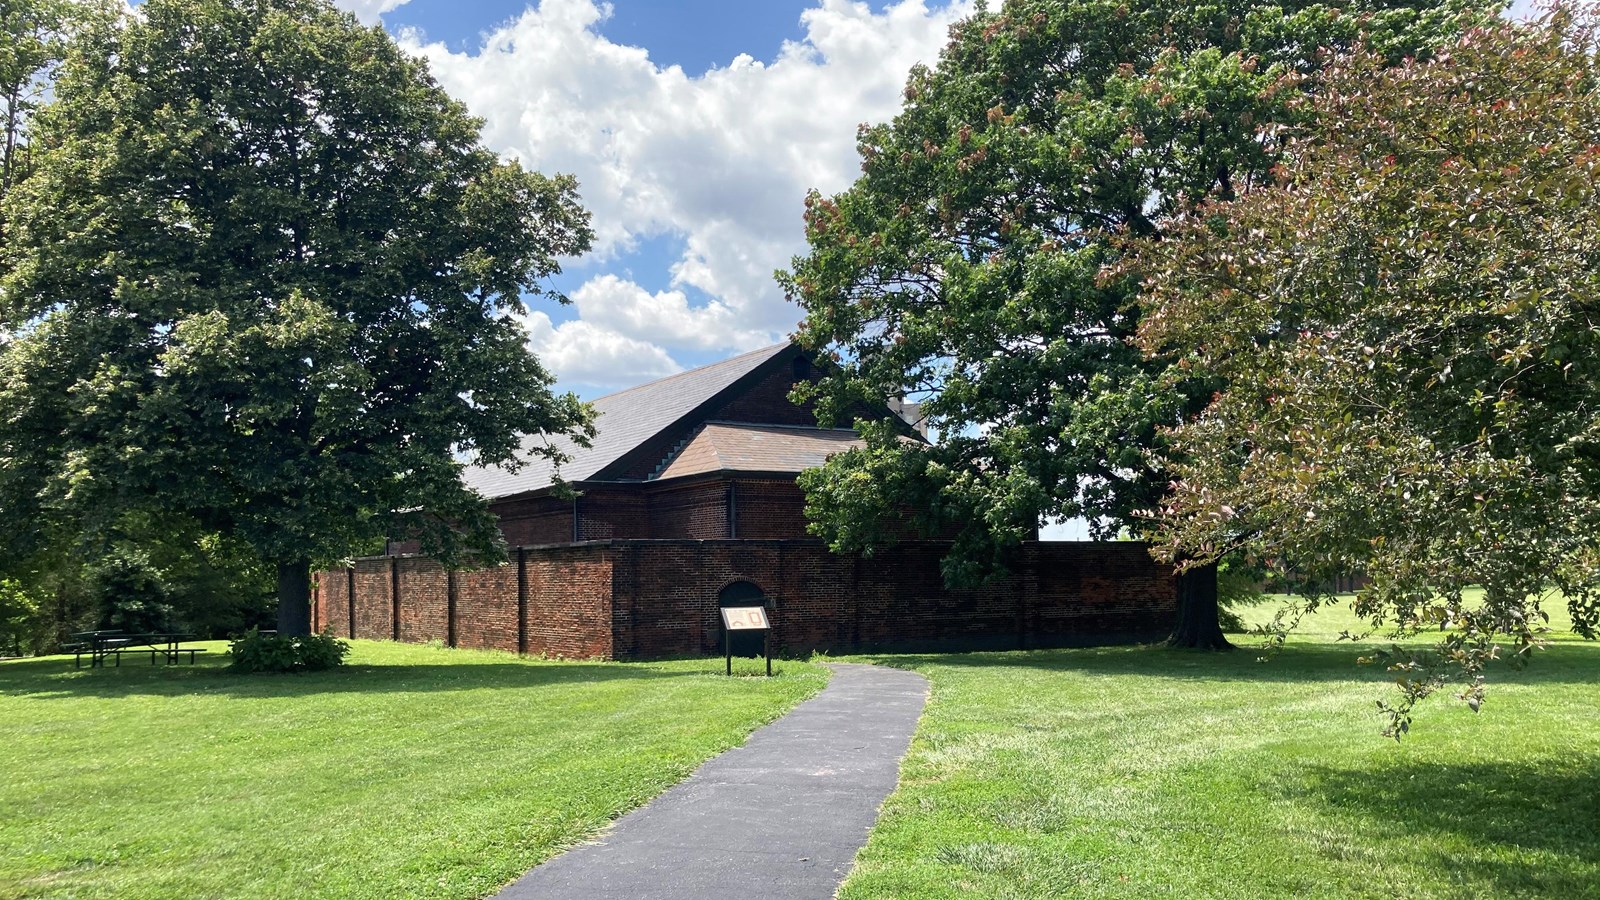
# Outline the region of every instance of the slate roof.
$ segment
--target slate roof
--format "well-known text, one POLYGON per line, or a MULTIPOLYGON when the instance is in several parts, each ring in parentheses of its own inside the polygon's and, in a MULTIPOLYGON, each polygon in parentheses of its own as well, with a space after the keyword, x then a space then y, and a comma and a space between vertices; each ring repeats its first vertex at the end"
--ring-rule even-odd
POLYGON ((704 425, 677 454, 670 458, 654 478, 660 480, 698 474, 729 471, 796 473, 823 465, 829 456, 853 448, 866 446, 854 430, 774 426, 716 422, 704 425))
MULTIPOLYGON (((566 438, 537 435, 524 439, 524 449, 550 443, 572 458, 560 467, 561 477, 570 483, 607 476, 606 470, 642 444, 681 423, 763 365, 785 355, 795 345, 784 342, 608 395, 593 401, 597 433, 590 448, 580 448, 566 438)), ((547 459, 525 455, 526 464, 514 475, 499 467, 469 466, 463 473, 464 483, 488 499, 507 497, 551 487, 556 469, 547 459)))

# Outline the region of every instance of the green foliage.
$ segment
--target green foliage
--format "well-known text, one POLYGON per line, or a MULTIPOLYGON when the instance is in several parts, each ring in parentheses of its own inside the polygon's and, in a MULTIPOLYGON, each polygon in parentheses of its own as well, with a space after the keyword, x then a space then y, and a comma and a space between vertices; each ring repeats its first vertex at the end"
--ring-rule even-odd
POLYGON ((97 627, 139 633, 169 631, 173 626, 173 610, 168 602, 169 592, 167 585, 144 553, 120 547, 96 562, 91 569, 90 584, 98 611, 97 627))
POLYGON ((22 655, 35 651, 42 642, 40 612, 40 603, 18 582, 12 579, 0 579, 0 655, 22 655))
POLYGON ((1483 700, 1483 672, 1506 636, 1520 655, 1539 642, 1546 618, 1540 598, 1552 586, 1565 593, 1575 630, 1593 638, 1600 617, 1600 330, 1600 272, 1593 249, 1600 241, 1600 70, 1591 26, 1562 13, 1539 23, 1474 29, 1435 61, 1387 69, 1369 55, 1354 55, 1329 73, 1310 104, 1321 127, 1289 149, 1277 184, 1169 223, 1165 239, 1143 249, 1148 308, 1141 340, 1183 374, 1227 383, 1200 416, 1173 432, 1180 480, 1159 524, 1169 553, 1205 557, 1235 551, 1315 584, 1341 572, 1364 571, 1371 579, 1355 608, 1374 627, 1389 621, 1405 632, 1443 632, 1437 649, 1391 660, 1403 697, 1389 712, 1396 737, 1408 728, 1413 704, 1450 681, 1474 710, 1483 700))
POLYGON ((64 530, 55 531, 34 553, 0 555, 0 578, 10 579, 33 601, 25 653, 51 653, 72 633, 98 627, 125 627, 133 631, 170 627, 203 639, 220 638, 272 621, 272 575, 240 540, 199 532, 194 523, 169 515, 126 515, 113 527, 108 546, 83 543, 64 530))
POLYGON ((912 71, 903 109, 892 123, 862 128, 858 139, 863 175, 837 197, 808 196, 805 221, 811 251, 778 277, 807 314, 799 337, 839 363, 814 390, 822 420, 831 421, 858 402, 878 403, 904 394, 917 401, 941 440, 931 446, 905 445, 887 429, 867 430, 869 450, 839 455, 804 481, 814 527, 838 549, 860 550, 897 533, 903 516, 923 535, 960 534, 944 569, 953 582, 978 581, 1004 561, 1006 548, 1032 534, 1043 516, 1085 516, 1107 537, 1156 506, 1170 479, 1148 452, 1158 444, 1157 428, 1198 409, 1216 386, 1202 379, 1168 383, 1129 341, 1139 322, 1133 280, 1101 277, 1122 233, 1153 234, 1167 214, 1209 197, 1230 197, 1266 182, 1282 147, 1281 130, 1304 115, 1285 77, 1318 69, 1327 51, 1365 39, 1395 60, 1436 47, 1465 23, 1491 18, 1501 5, 1493 2, 1193 3, 1164 0, 1012 0, 957 24, 936 68, 912 71))
POLYGON ((106 0, 7 0, 0 8, 0 131, 0 197, 4 197, 14 183, 24 177, 29 167, 29 126, 32 115, 47 91, 55 69, 64 57, 69 39, 74 32, 110 21, 114 16, 112 4, 106 0))
MULTIPOLYGON (((53 527, 100 542, 130 512, 162 511, 250 548, 255 557, 304 576, 311 559, 333 559, 390 534, 413 537, 446 562, 503 556, 498 531, 482 500, 459 482, 463 463, 510 460, 525 434, 581 432, 589 413, 574 396, 553 393, 551 375, 527 352, 521 297, 542 295, 559 257, 583 252, 592 236, 572 179, 527 172, 479 146, 479 124, 380 28, 365 28, 323 0, 147 0, 114 27, 92 29, 75 40, 50 102, 35 116, 33 171, 4 198, 9 237, 0 252, 0 328, 16 334, 0 351, 0 536, 21 555, 40 547, 53 527)), ((305 603, 286 604, 290 627, 304 628, 305 603)))
POLYGON ((282 673, 323 671, 340 666, 350 651, 349 644, 333 636, 330 631, 308 636, 265 634, 253 628, 230 644, 230 669, 244 673, 282 673))

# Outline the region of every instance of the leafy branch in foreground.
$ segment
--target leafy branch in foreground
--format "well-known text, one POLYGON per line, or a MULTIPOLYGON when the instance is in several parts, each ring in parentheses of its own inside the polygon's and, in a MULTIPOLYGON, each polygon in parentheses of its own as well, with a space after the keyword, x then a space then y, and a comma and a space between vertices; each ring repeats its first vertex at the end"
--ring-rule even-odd
POLYGON ((1576 632, 1593 639, 1600 607, 1600 225, 1600 76, 1593 27, 1568 10, 1531 24, 1502 23, 1473 30, 1435 60, 1386 69, 1372 55, 1352 54, 1328 71, 1306 100, 1319 127, 1290 146, 1277 183, 1229 202, 1210 202, 1166 224, 1166 238, 1138 248, 1147 297, 1140 342, 1186 378, 1209 377, 1226 384, 1201 414, 1169 433, 1183 461, 1157 523, 1167 553, 1204 558, 1234 547, 1277 570, 1311 578, 1364 570, 1372 581, 1354 600, 1357 614, 1406 636, 1441 630, 1438 646, 1392 659, 1403 697, 1383 708, 1393 737, 1406 732, 1415 703, 1450 683, 1474 710, 1482 703, 1484 668, 1505 649, 1520 659, 1540 643, 1547 619, 1540 600, 1551 589, 1566 596, 1576 632))

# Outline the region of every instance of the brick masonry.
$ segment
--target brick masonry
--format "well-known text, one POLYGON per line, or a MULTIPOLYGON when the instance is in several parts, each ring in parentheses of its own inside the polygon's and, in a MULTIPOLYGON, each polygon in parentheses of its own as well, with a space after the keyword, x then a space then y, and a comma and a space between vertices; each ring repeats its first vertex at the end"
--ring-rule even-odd
POLYGON ((449 573, 429 559, 412 556, 361 559, 351 568, 317 575, 316 626, 352 637, 446 642, 454 646, 499 649, 561 657, 637 659, 721 653, 718 594, 732 582, 751 581, 770 600, 776 648, 788 654, 825 651, 1009 649, 1153 640, 1170 631, 1177 604, 1170 569, 1151 560, 1144 545, 1135 543, 1029 543, 1020 548, 1011 576, 979 590, 952 590, 944 587, 937 562, 949 545, 937 542, 907 543, 865 559, 832 554, 818 541, 788 539, 610 540, 527 547, 514 552, 510 564, 490 569, 449 573))

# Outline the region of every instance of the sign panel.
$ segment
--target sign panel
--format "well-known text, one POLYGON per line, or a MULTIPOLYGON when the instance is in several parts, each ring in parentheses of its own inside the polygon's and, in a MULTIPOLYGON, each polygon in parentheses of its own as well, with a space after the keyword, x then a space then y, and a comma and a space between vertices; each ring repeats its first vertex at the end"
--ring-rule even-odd
POLYGON ((766 630, 770 628, 765 608, 760 606, 751 607, 729 607, 720 609, 725 627, 728 631, 739 630, 766 630))

